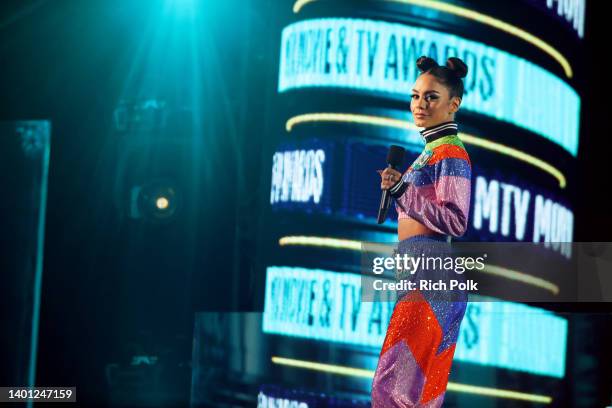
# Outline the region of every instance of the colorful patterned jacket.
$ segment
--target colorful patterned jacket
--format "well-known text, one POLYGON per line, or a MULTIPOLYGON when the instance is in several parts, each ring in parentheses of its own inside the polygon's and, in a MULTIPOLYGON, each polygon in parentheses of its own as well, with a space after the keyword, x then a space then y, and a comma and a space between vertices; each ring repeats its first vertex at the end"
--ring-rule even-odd
POLYGON ((405 218, 412 218, 438 233, 451 235, 457 238, 465 234, 467 228, 470 203, 471 187, 471 163, 467 152, 462 142, 457 135, 457 122, 447 122, 422 130, 421 134, 426 144, 422 153, 412 164, 404 174, 401 180, 390 189, 391 196, 395 198, 395 206, 398 213, 398 220, 405 218))

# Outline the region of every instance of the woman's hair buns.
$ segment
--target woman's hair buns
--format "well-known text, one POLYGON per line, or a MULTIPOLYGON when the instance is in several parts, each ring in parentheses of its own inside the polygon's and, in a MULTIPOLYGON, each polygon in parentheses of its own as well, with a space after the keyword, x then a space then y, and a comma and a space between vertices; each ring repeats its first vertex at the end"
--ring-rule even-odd
MULTIPOLYGON (((455 57, 451 57, 447 59, 445 67, 454 73, 458 78, 462 78, 466 77, 468 69, 466 64, 460 59, 455 57)), ((425 72, 431 69, 439 66, 437 62, 432 57, 422 56, 417 59, 416 63, 417 67, 421 72, 425 72)))
POLYGON ((460 59, 455 57, 451 57, 447 59, 446 66, 447 67, 456 74, 458 78, 462 78, 466 77, 468 70, 467 65, 460 59))
POLYGON ((416 64, 418 68, 421 72, 425 72, 432 68, 437 67, 438 63, 432 58, 426 56, 422 56, 417 59, 416 64))

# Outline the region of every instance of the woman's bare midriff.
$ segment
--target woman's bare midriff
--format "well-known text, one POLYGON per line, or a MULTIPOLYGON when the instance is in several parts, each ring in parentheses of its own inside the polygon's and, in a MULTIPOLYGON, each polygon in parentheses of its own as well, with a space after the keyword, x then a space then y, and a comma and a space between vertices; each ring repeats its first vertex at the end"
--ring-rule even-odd
POLYGON ((427 227, 419 222, 411 218, 403 218, 398 220, 398 237, 399 241, 409 238, 416 235, 437 235, 437 233, 427 227))

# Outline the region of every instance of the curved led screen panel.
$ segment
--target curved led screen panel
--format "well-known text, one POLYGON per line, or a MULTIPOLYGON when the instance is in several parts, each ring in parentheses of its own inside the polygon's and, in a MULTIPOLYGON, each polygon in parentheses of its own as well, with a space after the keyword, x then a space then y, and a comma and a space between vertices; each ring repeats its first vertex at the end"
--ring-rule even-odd
POLYGON ((421 55, 431 56, 441 63, 451 56, 458 56, 466 62, 469 68, 462 107, 467 110, 527 129, 561 146, 573 156, 578 154, 580 98, 574 89, 558 77, 529 61, 485 44, 429 29, 366 19, 324 18, 305 20, 289 25, 282 32, 278 91, 311 87, 331 87, 346 88, 408 101, 412 86, 418 73, 414 62, 421 55))
MULTIPOLYGON (((380 351, 394 305, 394 301, 361 302, 361 275, 298 267, 278 266, 269 266, 267 270, 264 312, 262 326, 265 333, 305 338, 326 342, 365 346, 380 351)), ((461 327, 454 358, 459 361, 562 378, 565 373, 565 362, 567 335, 567 320, 541 309, 512 302, 479 302, 469 303, 461 327)))
MULTIPOLYGON (((314 138, 285 143, 274 153, 271 180, 270 203, 272 208, 324 214, 331 216, 350 217, 372 223, 376 217, 380 201, 380 177, 375 169, 384 168, 387 146, 354 140, 346 142, 340 149, 334 142, 314 138)), ((494 168, 473 164, 468 231, 461 239, 477 241, 573 242, 574 216, 572 207, 565 197, 534 183, 530 176, 531 168, 520 161, 514 167, 498 160, 498 167, 494 168), (521 175, 517 170, 524 170, 521 175)), ((400 170, 404 171, 417 155, 409 151, 400 170)), ((388 215, 387 223, 396 222, 397 215, 393 202, 388 215)))

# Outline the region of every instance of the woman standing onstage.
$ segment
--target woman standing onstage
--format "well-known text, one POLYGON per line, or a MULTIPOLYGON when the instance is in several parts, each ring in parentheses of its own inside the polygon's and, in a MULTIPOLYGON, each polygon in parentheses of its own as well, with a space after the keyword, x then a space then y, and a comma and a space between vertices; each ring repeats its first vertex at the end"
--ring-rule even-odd
MULTIPOLYGON (((467 73, 467 66, 459 58, 449 58, 443 67, 431 58, 423 56, 416 61, 420 74, 416 81, 411 98, 411 109, 415 124, 420 127, 425 146, 421 154, 403 175, 391 167, 379 172, 382 178, 381 189, 390 189, 398 214, 398 253, 419 256, 443 256, 450 254, 450 236, 461 237, 467 229, 471 187, 471 162, 462 142, 457 135, 457 124, 454 118, 463 97, 463 79, 467 73)), ((441 407, 444 398, 460 325, 467 305, 467 293, 463 291, 415 291, 399 293, 382 348, 372 386, 372 408, 408 407, 441 407)), ((449 270, 417 270, 413 275, 398 270, 396 279, 464 280, 461 275, 449 270)))

